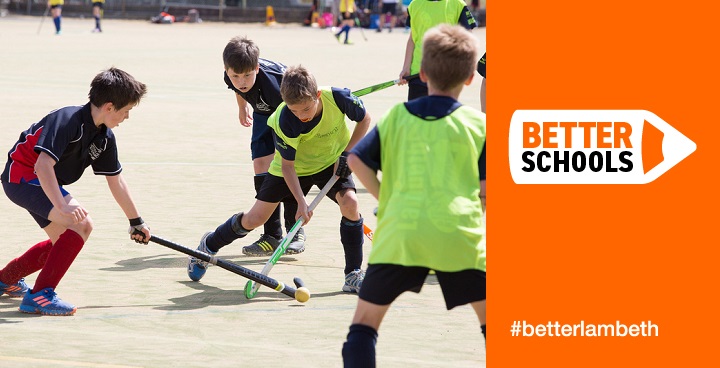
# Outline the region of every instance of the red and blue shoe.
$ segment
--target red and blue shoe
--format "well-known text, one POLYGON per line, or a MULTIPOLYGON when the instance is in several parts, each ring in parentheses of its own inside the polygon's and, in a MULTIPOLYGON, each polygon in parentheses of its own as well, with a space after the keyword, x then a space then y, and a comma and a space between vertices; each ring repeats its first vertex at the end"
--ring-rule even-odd
POLYGON ((70 304, 61 300, 56 294, 53 288, 45 288, 35 293, 31 293, 31 290, 28 290, 20 304, 19 311, 25 313, 46 315, 59 316, 69 316, 74 314, 77 308, 70 304))
POLYGON ((20 279, 16 284, 10 285, 4 283, 0 280, 0 296, 6 293, 9 297, 14 298, 22 297, 28 291, 29 287, 24 281, 24 279, 20 279))

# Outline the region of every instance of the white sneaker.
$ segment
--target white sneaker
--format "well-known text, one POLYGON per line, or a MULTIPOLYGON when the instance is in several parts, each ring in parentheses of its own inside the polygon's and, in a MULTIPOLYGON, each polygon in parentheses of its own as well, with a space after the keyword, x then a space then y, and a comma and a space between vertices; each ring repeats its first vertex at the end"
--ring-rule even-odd
POLYGON ((345 282, 342 288, 342 292, 358 293, 362 285, 365 275, 365 271, 360 269, 356 269, 345 276, 345 282))

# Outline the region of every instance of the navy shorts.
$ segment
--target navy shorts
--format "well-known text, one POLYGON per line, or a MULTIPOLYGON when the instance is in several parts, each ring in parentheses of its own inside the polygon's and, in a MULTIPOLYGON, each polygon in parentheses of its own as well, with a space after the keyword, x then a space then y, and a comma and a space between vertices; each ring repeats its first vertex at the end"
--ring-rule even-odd
MULTIPOLYGON (((20 184, 3 182, 3 188, 8 198, 17 205, 27 210, 41 228, 47 227, 51 222, 48 218, 50 212, 54 206, 44 192, 37 179, 27 183, 20 184)), ((60 187, 63 197, 70 195, 67 191, 60 187)))
POLYGON ((105 8, 104 7, 104 3, 102 2, 94 2, 92 3, 93 7, 99 7, 101 9, 105 8))
MULTIPOLYGON (((379 305, 389 305, 400 295, 406 291, 419 293, 428 276, 430 269, 423 267, 410 267, 392 264, 370 264, 368 268, 359 293, 359 298, 368 302, 379 305)), ((472 269, 455 272, 444 272, 436 271, 437 281, 440 285, 448 311, 452 308, 474 302, 486 300, 486 272, 472 269)))
POLYGON ((397 3, 383 3, 381 13, 384 14, 390 13, 392 15, 396 15, 397 3))
MULTIPOLYGON (((256 195, 256 199, 270 203, 278 203, 288 198, 294 198, 284 178, 269 174, 265 178, 261 187, 256 195)), ((314 184, 321 188, 334 176, 334 165, 332 165, 321 172, 308 176, 302 176, 298 178, 304 195, 307 195, 314 184)), ((355 185, 351 177, 340 177, 327 194, 328 198, 337 203, 336 196, 337 192, 344 189, 350 189, 355 190, 355 185)))
POLYGON ((426 83, 419 78, 414 78, 408 82, 408 101, 410 101, 420 97, 428 96, 428 88, 426 83))
POLYGON ((269 116, 253 113, 252 137, 251 140, 251 155, 253 160, 259 158, 274 154, 275 148, 272 129, 268 127, 267 122, 269 116))

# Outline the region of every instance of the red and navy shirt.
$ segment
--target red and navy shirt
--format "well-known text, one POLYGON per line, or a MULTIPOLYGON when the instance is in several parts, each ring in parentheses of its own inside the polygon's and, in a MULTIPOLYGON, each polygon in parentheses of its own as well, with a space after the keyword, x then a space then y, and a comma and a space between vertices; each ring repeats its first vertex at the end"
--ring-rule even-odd
POLYGON ((54 169, 59 185, 67 185, 73 183, 79 179, 87 167, 92 165, 95 174, 111 176, 119 174, 123 168, 119 162, 115 137, 111 130, 104 125, 96 126, 91 115, 90 103, 83 106, 74 106, 66 107, 53 111, 21 134, 19 140, 8 153, 8 159, 1 177, 2 181, 14 183, 26 183, 37 178, 34 168, 40 153, 44 152, 52 157, 56 162, 54 169))
POLYGON ((283 75, 286 69, 285 65, 261 58, 259 58, 259 71, 256 78, 255 84, 246 92, 242 92, 235 88, 232 83, 226 72, 224 72, 224 80, 229 89, 230 89, 245 99, 252 107, 255 114, 270 116, 283 101, 280 92, 280 86, 283 75))

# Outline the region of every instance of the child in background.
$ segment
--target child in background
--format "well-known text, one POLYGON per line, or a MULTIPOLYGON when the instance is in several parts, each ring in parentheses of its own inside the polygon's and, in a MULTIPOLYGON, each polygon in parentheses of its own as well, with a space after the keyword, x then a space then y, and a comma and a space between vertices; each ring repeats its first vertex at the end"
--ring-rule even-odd
POLYGON ((409 82, 405 81, 405 77, 419 72, 422 56, 422 41, 426 31, 439 24, 459 24, 469 30, 477 27, 475 19, 463 0, 413 0, 408 7, 408 17, 405 23, 410 25, 410 34, 408 38, 403 66, 400 75, 400 85, 408 84, 408 101, 428 95, 427 85, 418 78, 413 79, 409 82))

